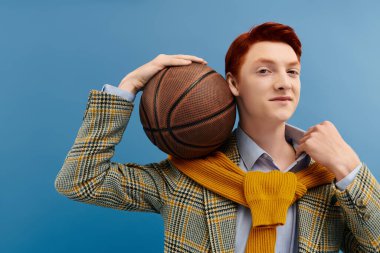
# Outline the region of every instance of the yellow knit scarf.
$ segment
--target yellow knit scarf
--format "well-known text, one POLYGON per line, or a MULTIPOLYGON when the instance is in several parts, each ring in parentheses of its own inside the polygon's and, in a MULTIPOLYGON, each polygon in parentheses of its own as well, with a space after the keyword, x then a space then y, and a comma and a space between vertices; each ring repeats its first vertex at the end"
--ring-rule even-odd
POLYGON ((183 173, 198 183, 210 190, 237 203, 250 208, 252 217, 252 226, 249 235, 245 253, 272 253, 275 251, 276 235, 276 226, 285 224, 286 220, 287 210, 291 205, 305 194, 308 189, 321 185, 331 183, 335 176, 327 168, 316 162, 313 163, 296 173, 290 172, 283 172, 275 170, 269 172, 253 171, 244 172, 223 153, 224 152, 216 151, 205 157, 194 159, 181 159, 168 155, 169 160, 183 173))

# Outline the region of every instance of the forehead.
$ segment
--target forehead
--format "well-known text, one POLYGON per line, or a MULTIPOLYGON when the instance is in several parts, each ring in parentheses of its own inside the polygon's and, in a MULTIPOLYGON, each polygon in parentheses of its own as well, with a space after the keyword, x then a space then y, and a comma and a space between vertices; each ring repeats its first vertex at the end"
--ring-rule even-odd
POLYGON ((258 42, 252 45, 247 53, 246 62, 248 65, 264 63, 267 64, 279 64, 289 66, 293 66, 300 67, 301 65, 298 59, 296 54, 291 46, 285 43, 281 42, 276 42, 264 41, 262 42, 258 42))

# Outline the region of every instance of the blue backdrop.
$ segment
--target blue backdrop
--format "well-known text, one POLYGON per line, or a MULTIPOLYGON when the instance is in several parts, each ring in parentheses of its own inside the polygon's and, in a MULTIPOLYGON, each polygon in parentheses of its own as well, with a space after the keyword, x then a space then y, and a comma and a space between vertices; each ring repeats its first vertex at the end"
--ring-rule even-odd
MULTIPOLYGON (((379 80, 380 34, 379 1, 369 1, 363 4, 356 1, 198 1, 142 1, 94 1, 0 1, 0 76, 1 80, 0 103, 1 166, 0 173, 0 252, 162 252, 164 236, 163 220, 158 214, 126 212, 75 202, 59 194, 54 187, 54 181, 81 125, 89 93, 93 89, 100 90, 104 83, 117 85, 126 74, 161 54, 190 54, 205 58, 209 65, 224 76, 224 56, 232 40, 253 25, 268 21, 274 21, 293 26, 303 45, 301 85, 301 97, 297 110, 289 122, 305 130, 311 126, 326 120, 332 121, 343 137, 366 163, 377 179, 380 179, 379 144, 379 104, 380 84, 379 80)), ((141 126, 136 106, 121 142, 116 148, 113 161, 145 163, 164 159, 167 155, 150 143, 141 126)), ((141 92, 134 101, 138 106, 141 92)))

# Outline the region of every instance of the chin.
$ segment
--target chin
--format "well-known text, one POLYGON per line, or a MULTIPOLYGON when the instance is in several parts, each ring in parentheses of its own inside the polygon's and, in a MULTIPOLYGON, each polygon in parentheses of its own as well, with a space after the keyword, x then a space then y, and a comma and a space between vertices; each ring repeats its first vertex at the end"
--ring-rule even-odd
POLYGON ((283 113, 279 114, 273 116, 274 120, 275 120, 279 122, 285 122, 287 121, 292 117, 293 113, 289 113, 291 112, 287 113, 283 113))

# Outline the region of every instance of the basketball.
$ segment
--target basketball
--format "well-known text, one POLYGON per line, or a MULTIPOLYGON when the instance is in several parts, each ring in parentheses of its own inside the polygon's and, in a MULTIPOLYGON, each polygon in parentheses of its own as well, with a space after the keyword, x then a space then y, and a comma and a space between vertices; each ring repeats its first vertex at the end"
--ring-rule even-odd
POLYGON ((220 74, 210 67, 204 64, 194 62, 188 65, 166 67, 159 72, 148 81, 144 87, 139 106, 139 114, 141 123, 146 134, 150 141, 162 151, 178 158, 185 159, 189 159, 202 157, 217 149, 230 135, 235 122, 236 112, 236 102, 235 98, 231 92, 225 79, 220 74))

